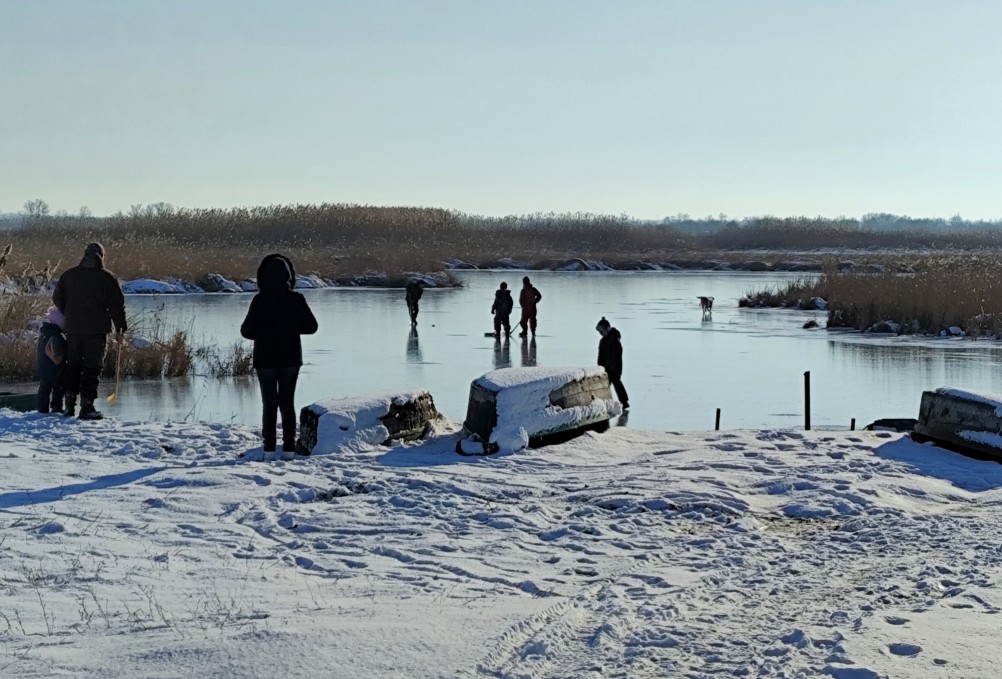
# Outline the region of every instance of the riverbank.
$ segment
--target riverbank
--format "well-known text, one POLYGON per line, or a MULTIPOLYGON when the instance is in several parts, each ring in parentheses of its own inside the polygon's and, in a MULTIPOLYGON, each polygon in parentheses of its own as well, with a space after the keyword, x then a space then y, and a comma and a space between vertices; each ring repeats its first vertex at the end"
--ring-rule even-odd
POLYGON ((849 253, 860 264, 901 255, 903 260, 949 251, 1002 253, 1002 236, 994 223, 906 221, 893 225, 844 218, 764 217, 735 220, 699 220, 668 218, 659 222, 639 221, 624 215, 600 215, 576 213, 486 217, 433 208, 383 207, 345 204, 279 205, 224 209, 189 209, 158 203, 108 217, 31 215, 18 220, 0 232, 14 250, 7 256, 6 273, 18 276, 28 269, 57 273, 78 261, 84 244, 95 239, 105 244, 109 267, 124 280, 181 280, 196 284, 210 273, 238 283, 253 275, 263 254, 279 251, 291 257, 299 272, 336 285, 356 285, 354 279, 387 276, 387 282, 369 281, 361 284, 395 286, 393 279, 409 272, 443 272, 451 266, 553 270, 599 266, 617 270, 666 269, 818 271, 830 259, 849 253))
MULTIPOLYGON (((127 318, 129 329, 125 335, 125 345, 121 350, 110 343, 106 352, 102 375, 106 378, 114 378, 117 372, 123 378, 154 379, 179 377, 199 373, 218 377, 247 375, 252 373, 251 351, 247 343, 235 342, 229 346, 208 345, 196 346, 192 339, 192 328, 155 312, 144 314, 129 313, 127 318)), ((0 291, 0 383, 32 380, 36 378, 37 346, 39 329, 44 321, 45 311, 51 304, 50 291, 6 293, 0 291)))
POLYGON ((289 462, 245 462, 236 456, 261 450, 254 427, 105 421, 93 423, 0 411, 0 454, 7 491, 0 495, 0 571, 6 574, 0 614, 0 667, 6 675, 101 677, 187 677, 204 676, 207 665, 233 676, 291 676, 332 673, 345 677, 538 676, 585 676, 596 666, 608 673, 641 677, 698 674, 930 678, 991 675, 996 660, 989 643, 1002 602, 998 587, 1002 469, 885 433, 743 431, 678 434, 617 428, 554 446, 490 458, 464 458, 454 454, 454 422, 426 441, 387 448, 363 448, 289 462))

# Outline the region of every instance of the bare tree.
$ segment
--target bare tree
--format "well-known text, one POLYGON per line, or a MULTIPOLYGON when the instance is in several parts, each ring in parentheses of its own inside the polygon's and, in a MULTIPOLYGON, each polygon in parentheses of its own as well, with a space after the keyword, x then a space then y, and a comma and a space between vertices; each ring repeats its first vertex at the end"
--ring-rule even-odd
POLYGON ((35 199, 24 202, 24 209, 26 214, 29 219, 36 219, 49 215, 50 209, 48 203, 41 199, 35 199))

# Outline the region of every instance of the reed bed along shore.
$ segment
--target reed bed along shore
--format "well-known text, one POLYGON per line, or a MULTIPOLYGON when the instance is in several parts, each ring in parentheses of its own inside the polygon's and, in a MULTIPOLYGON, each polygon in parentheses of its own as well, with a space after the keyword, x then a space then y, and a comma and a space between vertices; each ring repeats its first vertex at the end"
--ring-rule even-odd
MULTIPOLYGON (((230 347, 194 346, 190 328, 178 327, 164 321, 160 313, 128 316, 129 329, 121 356, 121 376, 127 378, 156 379, 185 376, 197 373, 221 377, 247 375, 252 373, 251 351, 249 345, 237 343, 230 347)), ((0 294, 0 382, 36 380, 37 330, 43 320, 45 310, 51 303, 48 295, 39 293, 0 294)), ((116 345, 109 343, 105 358, 103 374, 106 378, 115 376, 118 349, 116 345)))
POLYGON ((253 276, 262 255, 278 250, 293 258, 299 272, 335 281, 374 271, 396 274, 417 271, 441 271, 449 260, 460 260, 482 268, 510 258, 531 268, 549 268, 571 259, 599 260, 618 268, 633 268, 644 262, 715 258, 738 262, 754 251, 899 250, 942 251, 946 249, 1002 251, 1002 224, 953 222, 911 231, 870 229, 866 220, 764 217, 740 221, 681 221, 641 222, 624 215, 546 214, 500 217, 481 217, 438 208, 384 207, 345 204, 281 205, 224 209, 185 209, 160 203, 105 218, 37 215, 26 216, 0 234, 14 246, 7 265, 9 275, 28 267, 57 272, 76 263, 86 242, 100 240, 108 250, 109 266, 123 279, 145 278, 195 281, 212 272, 237 281, 253 276))
POLYGON ((889 267, 879 268, 872 266, 839 270, 833 266, 816 278, 792 282, 784 288, 749 293, 739 304, 743 306, 771 306, 803 308, 817 308, 811 300, 822 297, 827 303, 829 328, 845 328, 909 334, 957 334, 957 329, 969 336, 1002 337, 1002 255, 971 255, 964 256, 928 256, 913 269, 904 271, 889 267))
POLYGON ((105 218, 35 217, 2 234, 15 246, 7 268, 14 273, 24 266, 53 266, 57 272, 78 262, 84 244, 95 239, 106 246, 109 267, 124 279, 146 278, 195 280, 210 272, 235 280, 253 276, 263 254, 281 250, 294 260, 298 272, 331 279, 370 272, 440 271, 451 258, 479 264, 509 257, 532 262, 599 255, 615 258, 673 252, 692 245, 692 239, 672 228, 637 224, 624 217, 577 215, 515 219, 474 219, 446 210, 418 208, 379 208, 345 205, 300 205, 221 210, 164 209, 160 212, 105 218))

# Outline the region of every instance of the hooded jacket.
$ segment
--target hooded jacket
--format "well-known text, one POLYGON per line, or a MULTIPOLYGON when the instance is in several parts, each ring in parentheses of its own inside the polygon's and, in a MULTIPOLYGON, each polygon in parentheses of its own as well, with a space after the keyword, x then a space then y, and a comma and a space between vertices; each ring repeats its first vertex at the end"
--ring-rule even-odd
POLYGON ((535 313, 537 304, 542 298, 541 293, 531 284, 522 288, 520 292, 519 301, 520 306, 525 313, 535 313))
POLYGON ((109 334, 113 326, 119 332, 125 332, 127 328, 124 294, 116 276, 105 268, 100 254, 88 250, 78 266, 69 269, 60 276, 52 296, 53 303, 64 314, 65 322, 63 329, 66 334, 109 334))
POLYGON ((53 344, 52 350, 57 356, 66 357, 66 342, 58 325, 50 322, 41 324, 37 346, 36 366, 39 382, 59 386, 65 360, 58 364, 52 361, 46 353, 46 347, 51 340, 53 344))
POLYGON ((513 299, 510 290, 506 289, 500 289, 495 292, 495 297, 491 312, 501 316, 508 316, 511 312, 513 308, 513 299))
POLYGON ((416 302, 421 299, 423 292, 423 287, 421 283, 417 281, 410 281, 405 287, 405 299, 409 302, 416 302))
POLYGON ((623 364, 622 361, 622 353, 621 334, 615 327, 611 327, 608 331, 606 335, 602 337, 599 343, 598 360, 598 365, 604 367, 610 378, 617 379, 622 375, 623 364))
POLYGON ((252 300, 247 314, 240 328, 241 336, 254 341, 253 358, 253 368, 275 368, 298 367, 302 365, 301 335, 317 333, 318 324, 303 295, 293 290, 296 278, 294 268, 290 260, 282 255, 272 254, 264 258, 259 266, 257 280, 259 291, 252 300))

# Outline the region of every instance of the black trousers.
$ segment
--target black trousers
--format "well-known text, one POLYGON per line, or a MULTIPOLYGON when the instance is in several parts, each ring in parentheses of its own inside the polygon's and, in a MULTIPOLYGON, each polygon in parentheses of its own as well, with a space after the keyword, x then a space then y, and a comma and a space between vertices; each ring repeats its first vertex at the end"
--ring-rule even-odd
POLYGON ((621 380, 621 375, 613 375, 609 374, 609 380, 611 385, 614 389, 619 400, 624 407, 628 406, 629 402, 627 391, 621 380))
POLYGON ((499 335, 502 327, 503 327, 507 337, 511 334, 510 323, 510 314, 504 314, 496 313, 494 317, 494 329, 495 335, 499 335))
POLYGON ((277 415, 280 410, 282 416, 283 446, 290 447, 295 445, 297 421, 297 416, 294 404, 294 396, 300 367, 288 367, 284 368, 260 368, 256 369, 263 402, 262 431, 265 446, 276 446, 277 415))
POLYGON ((419 305, 418 300, 407 299, 407 304, 410 317, 412 323, 416 321, 419 311, 419 305))
POLYGON ((522 334, 526 334, 530 331, 535 336, 537 325, 537 309, 528 310, 523 308, 521 313, 521 317, 519 325, 522 327, 522 334))
POLYGON ((67 350, 63 378, 64 391, 70 398, 79 394, 82 401, 93 401, 97 399, 97 392, 100 375, 103 369, 107 338, 107 334, 66 334, 67 350))
POLYGON ((61 381, 55 384, 45 380, 40 380, 37 395, 37 409, 38 413, 59 412, 63 411, 63 405, 64 389, 61 381))

